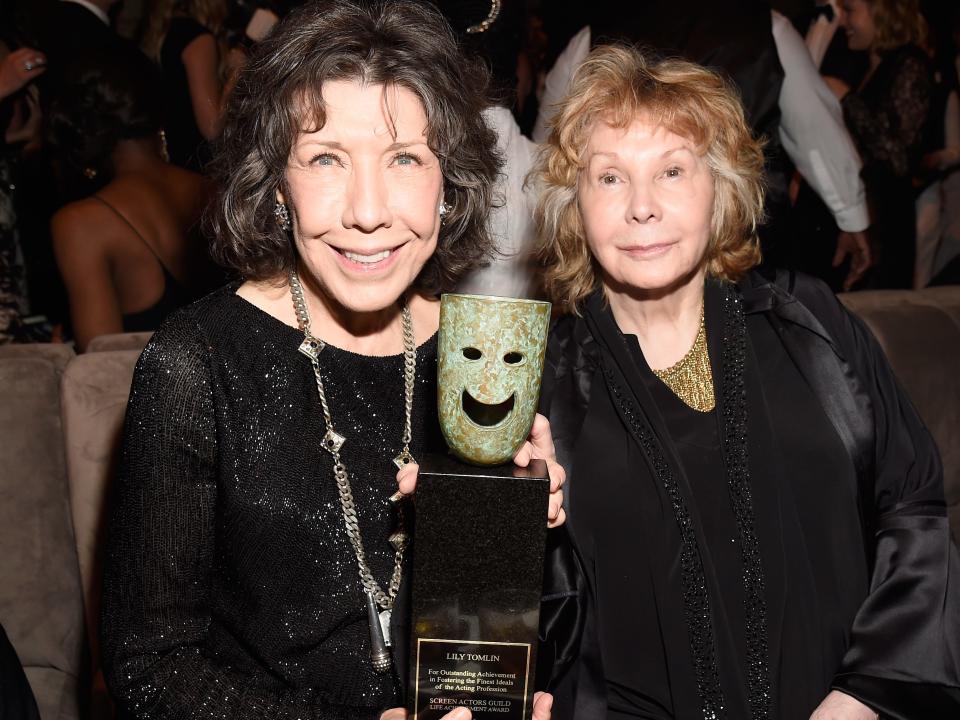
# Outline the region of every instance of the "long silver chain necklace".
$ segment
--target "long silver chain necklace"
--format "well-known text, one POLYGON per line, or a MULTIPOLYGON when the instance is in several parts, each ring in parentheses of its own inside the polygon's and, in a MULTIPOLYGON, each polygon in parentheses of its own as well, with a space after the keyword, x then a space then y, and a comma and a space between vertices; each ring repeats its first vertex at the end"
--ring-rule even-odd
MULTIPOLYGON (((341 458, 340 451, 347 439, 334 429, 319 366, 319 357, 326 344, 312 334, 309 313, 300 280, 295 270, 289 273, 289 283, 298 325, 305 338, 298 350, 310 359, 314 374, 326 430, 320 445, 333 457, 333 470, 345 523, 346 533, 353 548, 363 589, 366 595, 371 639, 371 659, 374 669, 385 673, 391 668, 390 647, 390 617, 401 580, 403 556, 408 543, 408 536, 404 529, 402 507, 399 503, 400 495, 396 494, 389 499, 398 508, 398 529, 388 539, 395 551, 394 567, 387 590, 383 590, 374 578, 368 564, 358 522, 348 471, 341 458)), ((414 461, 409 449, 412 435, 412 413, 416 368, 416 350, 411 313, 405 303, 401 315, 404 349, 404 399, 405 421, 402 439, 403 449, 392 461, 399 469, 414 461)))

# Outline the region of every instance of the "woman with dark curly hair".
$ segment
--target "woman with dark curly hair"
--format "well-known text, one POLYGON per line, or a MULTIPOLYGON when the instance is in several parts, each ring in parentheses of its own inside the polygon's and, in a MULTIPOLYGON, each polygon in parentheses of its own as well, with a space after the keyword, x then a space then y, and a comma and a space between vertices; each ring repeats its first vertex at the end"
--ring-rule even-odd
POLYGON ((200 219, 212 192, 209 182, 199 175, 169 164, 163 156, 159 104, 149 81, 153 76, 148 61, 135 51, 128 52, 123 61, 82 60, 65 73, 71 80, 53 101, 47 121, 47 137, 64 185, 86 196, 61 208, 51 220, 51 232, 56 261, 68 293, 73 335, 81 352, 95 336, 112 333, 155 330, 168 314, 205 294, 215 285, 208 250, 200 232, 200 219))
MULTIPOLYGON (((499 164, 493 135, 482 119, 486 71, 460 54, 450 29, 435 10, 411 0, 381 3, 318 2, 297 9, 257 48, 230 98, 216 171, 222 189, 212 221, 215 255, 243 278, 170 318, 143 352, 133 381, 104 581, 102 628, 105 677, 123 713, 141 718, 402 718, 401 692, 405 679, 383 650, 391 636, 397 654, 405 647, 400 589, 406 546, 402 497, 414 489, 416 456, 443 443, 436 416, 437 293, 451 287, 490 247, 485 221, 499 164)), ((554 479, 549 522, 560 523, 560 472, 543 418, 516 459, 545 456, 554 479)), ((540 695, 534 712, 538 720, 549 718, 551 699, 540 695)), ((460 707, 450 717, 471 716, 460 707)))
POLYGON ((568 699, 566 688, 557 689, 557 708, 572 707, 576 719, 824 720, 928 720, 960 717, 960 563, 946 517, 942 468, 932 439, 901 390, 873 336, 822 284, 809 278, 750 272, 759 260, 756 233, 763 205, 762 148, 752 137, 737 96, 716 73, 683 61, 650 62, 631 48, 598 47, 580 67, 557 114, 538 169, 543 192, 538 210, 545 281, 551 299, 571 313, 556 323, 548 346, 542 406, 553 427, 558 456, 568 471, 568 526, 582 554, 594 603, 568 699))

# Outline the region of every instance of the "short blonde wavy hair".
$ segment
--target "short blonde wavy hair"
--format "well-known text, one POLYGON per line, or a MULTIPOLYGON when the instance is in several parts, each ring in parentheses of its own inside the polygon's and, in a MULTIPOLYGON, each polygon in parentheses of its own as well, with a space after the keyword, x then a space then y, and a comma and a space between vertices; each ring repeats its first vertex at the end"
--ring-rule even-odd
POLYGON ((880 53, 889 51, 906 44, 912 44, 925 48, 927 41, 927 25, 921 13, 918 0, 867 0, 875 30, 873 48, 880 53))
POLYGON ((589 250, 578 205, 578 180, 589 135, 598 121, 623 129, 639 118, 660 125, 693 142, 711 170, 715 185, 711 235, 707 251, 707 272, 715 277, 735 282, 760 261, 757 229, 764 216, 763 143, 753 138, 736 91, 719 74, 687 61, 673 59, 651 62, 637 49, 614 45, 595 48, 575 74, 571 88, 553 116, 551 132, 529 180, 538 186, 540 196, 535 213, 539 236, 538 254, 545 267, 544 288, 551 299, 562 311, 578 313, 578 304, 599 286, 599 270, 589 250))

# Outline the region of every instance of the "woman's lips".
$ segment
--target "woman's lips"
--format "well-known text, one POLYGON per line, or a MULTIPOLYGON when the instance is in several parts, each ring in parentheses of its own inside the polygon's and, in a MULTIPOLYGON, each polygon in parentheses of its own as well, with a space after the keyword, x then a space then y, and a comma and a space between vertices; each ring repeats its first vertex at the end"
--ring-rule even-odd
POLYGON ((358 273, 371 273, 387 269, 395 263, 400 252, 406 243, 395 247, 371 253, 348 250, 343 250, 331 245, 329 246, 334 252, 341 266, 351 272, 358 273))
POLYGON ((661 256, 668 252, 677 243, 673 242, 666 242, 664 243, 656 243, 643 245, 629 246, 621 248, 621 251, 634 258, 643 260, 656 258, 661 256))

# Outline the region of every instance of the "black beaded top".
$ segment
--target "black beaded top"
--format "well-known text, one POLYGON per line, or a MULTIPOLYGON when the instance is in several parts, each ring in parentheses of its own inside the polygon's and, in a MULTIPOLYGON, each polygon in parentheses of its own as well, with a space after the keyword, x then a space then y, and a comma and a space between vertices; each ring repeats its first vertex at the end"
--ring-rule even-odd
MULTIPOLYGON (((125 423, 120 471, 110 526, 104 582, 102 618, 103 663, 109 688, 124 714, 146 718, 373 718, 398 701, 394 678, 372 671, 365 601, 354 553, 347 538, 330 456, 319 447, 325 428, 310 360, 297 351, 304 335, 238 297, 232 285, 173 315, 155 335, 138 361, 125 423)), ((387 540, 397 521, 386 499, 397 489, 392 459, 403 449, 403 356, 366 357, 327 346, 319 358, 334 428, 348 439, 340 453, 349 473, 368 562, 377 581, 386 589, 395 556, 387 540)), ((418 348, 411 449, 416 458, 442 442, 436 418, 436 335, 418 348)))

